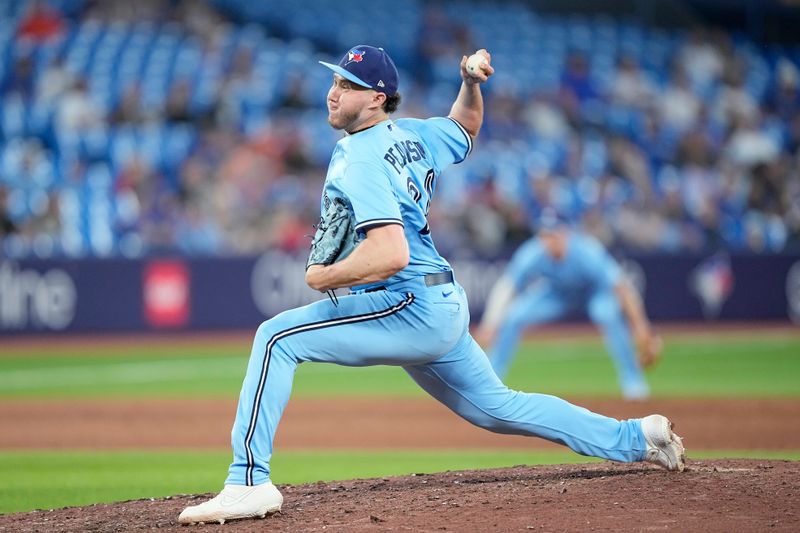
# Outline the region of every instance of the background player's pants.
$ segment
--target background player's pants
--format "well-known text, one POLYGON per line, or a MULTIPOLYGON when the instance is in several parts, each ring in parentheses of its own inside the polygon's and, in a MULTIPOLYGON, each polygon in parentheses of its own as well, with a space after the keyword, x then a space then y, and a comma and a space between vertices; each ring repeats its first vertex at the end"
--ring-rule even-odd
POLYGON ((536 436, 567 445, 580 454, 627 462, 643 460, 646 447, 638 419, 620 421, 596 414, 549 395, 519 393, 506 388, 492 370, 487 358, 468 332, 469 317, 466 297, 462 288, 455 283, 427 288, 420 278, 388 290, 340 297, 338 307, 325 300, 283 313, 263 323, 256 334, 232 432, 233 461, 226 484, 261 484, 269 479, 273 440, 278 423, 290 395, 292 381, 298 364, 305 361, 326 362, 354 366, 386 364, 403 366, 415 381, 433 396, 470 422, 495 432, 536 436))
POLYGON ((502 378, 507 374, 521 336, 526 328, 555 320, 586 303, 588 313, 592 321, 602 332, 608 352, 611 354, 617 373, 620 386, 626 398, 643 398, 648 396, 649 388, 632 343, 629 328, 614 291, 610 289, 597 291, 589 295, 588 299, 583 295, 565 295, 546 285, 539 285, 533 287, 516 298, 499 328, 497 338, 490 352, 492 365, 496 373, 502 378))

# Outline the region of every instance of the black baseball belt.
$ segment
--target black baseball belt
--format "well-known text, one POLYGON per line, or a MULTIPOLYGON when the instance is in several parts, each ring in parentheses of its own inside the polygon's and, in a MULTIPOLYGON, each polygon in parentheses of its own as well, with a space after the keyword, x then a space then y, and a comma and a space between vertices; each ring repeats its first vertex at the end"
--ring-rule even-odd
MULTIPOLYGON (((445 271, 443 272, 428 274, 424 276, 424 282, 427 287, 435 286, 454 282, 453 271, 445 271)), ((388 289, 387 287, 382 285, 365 290, 364 292, 375 292, 388 289)))

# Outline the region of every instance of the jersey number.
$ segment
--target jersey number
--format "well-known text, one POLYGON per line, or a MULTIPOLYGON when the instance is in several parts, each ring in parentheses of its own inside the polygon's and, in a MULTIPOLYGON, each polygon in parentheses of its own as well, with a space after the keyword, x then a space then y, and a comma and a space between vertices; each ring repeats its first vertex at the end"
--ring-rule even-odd
MULTIPOLYGON (((435 176, 433 169, 429 169, 426 174, 424 182, 424 189, 427 194, 427 199, 424 206, 420 205, 423 209, 424 215, 426 219, 424 227, 418 232, 423 235, 430 235, 430 228, 427 219, 431 203, 431 201, 435 176)), ((417 185, 410 175, 407 179, 407 185, 408 191, 414 202, 418 203, 422 200, 423 196, 417 185)))

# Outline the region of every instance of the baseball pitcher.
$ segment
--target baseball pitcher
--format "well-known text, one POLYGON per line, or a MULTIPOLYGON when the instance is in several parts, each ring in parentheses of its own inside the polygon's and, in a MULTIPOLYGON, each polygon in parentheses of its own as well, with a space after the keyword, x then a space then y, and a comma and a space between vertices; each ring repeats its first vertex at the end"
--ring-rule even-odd
POLYGON ((467 158, 483 121, 483 102, 480 87, 493 73, 490 54, 479 49, 482 61, 470 60, 472 73, 467 70, 467 56, 460 61, 461 87, 448 117, 391 120, 389 116, 399 105, 398 73, 390 56, 381 48, 363 45, 352 47, 337 64, 322 63, 334 73, 327 99, 329 125, 346 133, 334 148, 322 194, 321 217, 306 271, 306 284, 320 292, 349 286, 351 294, 289 310, 261 324, 256 333, 232 431, 233 459, 223 491, 210 501, 183 510, 178 521, 186 524, 263 516, 281 509, 283 497, 270 480, 274 435, 289 397, 296 366, 306 362, 324 362, 352 366, 388 364, 402 366, 424 390, 472 423, 495 432, 536 436, 566 445, 581 454, 624 462, 649 461, 671 470, 682 470, 684 450, 668 419, 660 415, 621 421, 596 414, 551 396, 510 391, 497 377, 483 351, 470 335, 467 298, 448 262, 437 253, 426 217, 434 191, 444 169, 467 158), (350 222, 341 220, 342 208, 349 214, 350 222))

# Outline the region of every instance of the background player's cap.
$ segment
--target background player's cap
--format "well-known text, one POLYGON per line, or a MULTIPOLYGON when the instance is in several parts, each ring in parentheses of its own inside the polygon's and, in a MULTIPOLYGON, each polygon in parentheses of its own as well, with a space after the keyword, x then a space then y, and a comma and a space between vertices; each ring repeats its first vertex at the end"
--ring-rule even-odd
POLYGON ((320 61, 318 62, 327 67, 343 77, 356 84, 382 92, 389 96, 396 94, 398 86, 398 73, 393 61, 383 48, 378 48, 367 45, 357 45, 349 50, 342 58, 337 65, 320 61))
POLYGON ((566 217, 555 209, 551 207, 546 207, 541 212, 537 218, 536 223, 536 230, 539 231, 555 230, 561 228, 571 227, 571 221, 566 217))

